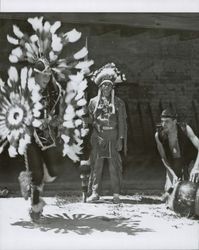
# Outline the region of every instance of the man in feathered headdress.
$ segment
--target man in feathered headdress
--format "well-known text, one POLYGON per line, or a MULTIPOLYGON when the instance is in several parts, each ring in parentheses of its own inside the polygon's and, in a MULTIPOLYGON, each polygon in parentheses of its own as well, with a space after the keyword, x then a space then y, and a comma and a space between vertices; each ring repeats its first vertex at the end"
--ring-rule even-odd
MULTIPOLYGON (((82 118, 84 114, 84 107, 86 103, 84 96, 84 92, 87 86, 87 82, 84 77, 89 71, 89 67, 93 64, 93 60, 84 60, 88 52, 85 46, 75 53, 71 53, 67 56, 62 53, 65 46, 69 43, 74 43, 80 39, 81 33, 74 29, 65 33, 55 33, 61 27, 61 22, 57 21, 52 25, 47 21, 43 22, 43 17, 27 18, 31 25, 34 33, 30 36, 24 33, 15 25, 13 25, 13 32, 16 37, 7 36, 8 41, 17 47, 11 51, 9 58, 11 63, 16 63, 21 61, 26 62, 33 68, 34 80, 39 86, 39 94, 42 96, 39 104, 40 108, 36 115, 38 119, 32 127, 31 139, 24 153, 26 164, 28 171, 20 173, 19 179, 23 196, 27 199, 30 185, 31 193, 31 206, 30 215, 33 220, 39 219, 45 204, 41 197, 44 181, 52 181, 57 177, 54 168, 56 164, 56 160, 52 152, 56 145, 56 139, 59 138, 63 145, 63 155, 66 155, 74 161, 79 161, 78 153, 81 153, 83 138, 86 131, 83 124, 82 118)), ((32 83, 27 75, 26 78, 29 87, 32 83)), ((37 95, 32 97, 37 100, 37 95)))
POLYGON ((104 162, 104 160, 108 160, 111 183, 113 194, 113 202, 118 203, 120 200, 119 196, 120 192, 122 177, 122 163, 120 155, 120 151, 124 148, 124 152, 126 155, 127 147, 127 134, 126 111, 124 102, 119 97, 115 96, 115 91, 114 89, 117 82, 121 82, 124 80, 124 76, 119 72, 114 63, 109 63, 93 73, 92 79, 98 87, 98 95, 91 99, 88 107, 93 127, 91 138, 91 145, 92 149, 90 159, 91 165, 90 186, 92 193, 87 201, 91 202, 99 200, 99 190, 104 162))

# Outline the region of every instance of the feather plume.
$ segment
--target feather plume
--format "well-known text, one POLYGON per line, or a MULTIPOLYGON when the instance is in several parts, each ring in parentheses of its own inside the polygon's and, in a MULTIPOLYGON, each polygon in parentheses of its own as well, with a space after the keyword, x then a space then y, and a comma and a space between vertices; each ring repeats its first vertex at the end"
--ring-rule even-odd
POLYGON ((15 67, 11 66, 8 71, 8 75, 10 80, 16 82, 18 81, 18 73, 15 67))
POLYGON ((28 78, 28 88, 30 91, 34 91, 32 90, 34 89, 36 84, 35 83, 35 79, 33 78, 28 78))
POLYGON ((86 69, 90 67, 92 64, 93 66, 94 61, 92 60, 87 61, 79 62, 75 67, 75 68, 80 69, 86 69))
POLYGON ((77 127, 81 125, 82 124, 82 120, 81 119, 77 119, 76 121, 75 119, 75 126, 77 127))
POLYGON ((33 124, 34 127, 40 127, 42 124, 43 123, 39 120, 35 119, 32 124, 33 124))
POLYGON ((73 122, 69 120, 70 121, 65 121, 63 122, 63 126, 67 128, 74 128, 75 127, 73 122))
POLYGON ((79 117, 81 117, 85 114, 85 110, 83 109, 78 110, 76 111, 76 115, 79 117))
POLYGON ((38 37, 35 33, 34 35, 30 36, 30 40, 33 44, 34 43, 38 41, 38 37))
POLYGON ((23 54, 23 53, 21 48, 19 47, 16 48, 11 51, 12 55, 13 55, 19 58, 24 55, 23 54))
POLYGON ((86 55, 87 57, 88 51, 86 47, 83 47, 82 49, 73 55, 76 60, 78 60, 84 58, 86 55))
POLYGON ((52 45, 51 43, 52 49, 56 52, 60 52, 62 50, 63 46, 62 41, 61 43, 61 38, 59 37, 55 34, 53 34, 52 37, 52 45))
POLYGON ((13 31, 16 36, 16 37, 21 39, 24 35, 21 31, 18 26, 14 25, 13 26, 13 31))
POLYGON ((38 29, 40 33, 42 30, 42 25, 43 17, 38 17, 40 18, 36 17, 33 17, 35 18, 28 18, 28 20, 27 21, 31 24, 33 29, 36 31, 38 31, 38 29))
POLYGON ((63 156, 67 155, 69 158, 75 162, 79 161, 79 157, 77 155, 74 151, 72 147, 71 147, 66 144, 64 144, 63 155, 63 156))
POLYGON ((70 137, 63 134, 62 133, 61 137, 63 140, 65 144, 66 142, 66 144, 70 141, 70 137))
POLYGON ((15 157, 17 154, 16 148, 14 146, 10 145, 9 149, 8 147, 9 156, 11 157, 15 157))
POLYGON ((71 43, 75 42, 79 40, 81 36, 81 32, 79 32, 75 29, 72 30, 64 34, 64 38, 65 36, 67 40, 71 43))
POLYGON ((82 128, 81 131, 81 136, 84 137, 88 134, 89 130, 89 129, 82 128))
POLYGON ((44 24, 44 30, 47 34, 50 30, 51 26, 49 22, 47 20, 44 24))
POLYGON ((9 43, 16 45, 20 44, 19 43, 19 40, 14 38, 9 35, 7 35, 7 39, 9 43))
POLYGON ((74 132, 74 133, 76 137, 80 137, 80 133, 79 129, 75 129, 74 132))
POLYGON ((74 92, 70 92, 72 93, 68 93, 65 98, 65 103, 69 104, 74 97, 76 93, 74 92))
POLYGON ((83 99, 78 100, 77 104, 78 106, 82 106, 86 105, 87 102, 85 98, 81 98, 83 99))
POLYGON ((28 71, 27 67, 23 67, 25 68, 22 68, 21 73, 21 85, 22 89, 25 89, 27 81, 27 75, 28 71))
POLYGON ((76 101, 80 99, 84 96, 84 91, 78 91, 78 93, 75 98, 76 101))
POLYGON ((33 113, 34 117, 35 117, 39 118, 41 114, 41 112, 36 109, 33 109, 33 113))
POLYGON ((69 93, 69 92, 78 90, 79 82, 77 82, 69 81, 67 85, 66 91, 69 93))
POLYGON ((49 56, 51 62, 56 61, 58 57, 53 51, 50 51, 49 56))
POLYGON ((50 31, 53 35, 57 30, 58 29, 60 28, 61 24, 61 22, 59 21, 57 21, 51 26, 50 31))
POLYGON ((28 72, 28 77, 31 77, 33 70, 32 72, 32 68, 30 68, 28 72))
POLYGON ((16 63, 20 60, 17 59, 19 58, 14 55, 9 55, 9 61, 12 63, 16 63))
POLYGON ((75 75, 69 75, 69 79, 76 82, 81 82, 83 80, 84 76, 81 72, 79 72, 75 75))

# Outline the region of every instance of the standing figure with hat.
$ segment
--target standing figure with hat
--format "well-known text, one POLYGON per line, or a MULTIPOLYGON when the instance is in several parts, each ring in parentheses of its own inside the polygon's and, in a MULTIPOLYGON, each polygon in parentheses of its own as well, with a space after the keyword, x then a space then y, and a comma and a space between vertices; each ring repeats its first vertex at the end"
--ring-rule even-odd
POLYGON ((161 125, 155 134, 155 138, 160 156, 163 163, 166 168, 166 175, 165 192, 164 199, 168 198, 172 192, 174 187, 178 181, 188 181, 192 182, 197 183, 199 182, 199 140, 189 125, 183 122, 178 122, 176 112, 172 108, 168 108, 163 110, 161 114, 161 125))
POLYGON ((106 159, 109 167, 110 177, 113 194, 113 202, 117 203, 121 201, 119 197, 121 187, 122 175, 122 163, 120 153, 124 148, 125 155, 127 150, 127 124, 126 120, 127 116, 124 102, 119 97, 115 96, 115 90, 114 90, 116 83, 125 80, 123 75, 119 72, 114 63, 109 63, 92 74, 92 79, 98 87, 98 95, 90 100, 88 108, 92 124, 91 147, 92 148, 90 157, 91 171, 89 186, 91 194, 87 201, 91 202, 99 200, 99 189, 101 182, 103 167, 106 159))
MULTIPOLYGON (((20 140, 19 133, 12 137, 8 136, 7 141, 13 145, 10 150, 12 157, 18 154, 24 155, 26 170, 20 173, 19 180, 22 194, 27 200, 30 193, 31 201, 31 208, 29 214, 34 221, 39 219, 44 207, 45 203, 41 197, 44 183, 54 181, 56 177, 56 158, 54 152, 59 144, 63 144, 63 156, 67 155, 74 162, 78 161, 82 148, 83 138, 86 132, 83 122, 84 108, 86 101, 84 97, 84 92, 87 86, 87 82, 85 76, 89 71, 89 67, 93 64, 92 60, 84 60, 88 53, 86 47, 77 48, 75 52, 67 51, 67 56, 64 52, 64 49, 67 44, 74 43, 80 39, 81 33, 74 29, 65 33, 56 31, 61 27, 61 22, 57 21, 51 24, 42 17, 28 18, 28 22, 31 26, 33 33, 32 35, 22 32, 18 26, 13 25, 13 30, 14 36, 7 35, 8 42, 17 47, 10 52, 9 59, 11 63, 26 63, 27 67, 23 68, 19 77, 15 67, 10 67, 8 84, 10 88, 6 86, 1 90, 7 93, 12 105, 15 109, 17 97, 19 99, 20 119, 21 130, 25 139, 20 140), (18 149, 18 144, 22 145, 18 149), (15 81, 17 84, 11 84, 15 81), (21 107, 25 106, 23 110, 21 107)), ((15 125, 15 117, 19 117, 16 111, 11 121, 15 125)), ((17 126, 9 126, 15 131, 17 126)), ((8 124, 6 116, 3 123, 8 124)), ((15 110, 11 109, 12 117, 15 110)))

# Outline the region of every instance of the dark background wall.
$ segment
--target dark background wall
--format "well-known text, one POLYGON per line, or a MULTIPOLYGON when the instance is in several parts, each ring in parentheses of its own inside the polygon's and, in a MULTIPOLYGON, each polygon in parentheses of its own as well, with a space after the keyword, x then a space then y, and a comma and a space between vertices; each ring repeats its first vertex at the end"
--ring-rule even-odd
MULTIPOLYGON (((108 62, 114 62, 122 72, 126 74, 127 81, 119 86, 116 91, 118 96, 122 98, 126 103, 128 118, 128 145, 129 151, 128 156, 124 161, 124 167, 126 175, 126 181, 132 184, 137 178, 140 180, 150 180, 162 183, 164 176, 164 170, 158 156, 154 140, 155 127, 159 120, 159 116, 162 109, 168 106, 172 106, 176 108, 178 112, 180 120, 186 120, 193 128, 197 135, 199 131, 199 104, 198 100, 199 90, 199 15, 195 14, 175 13, 171 14, 113 13, 27 13, 0 13, 0 72, 2 77, 6 76, 6 72, 9 65, 8 56, 12 46, 9 45, 6 39, 7 33, 12 34, 12 24, 16 24, 23 30, 31 33, 30 26, 25 20, 30 16, 37 16, 44 15, 47 20, 51 21, 62 20, 62 30, 65 31, 75 28, 83 33, 80 43, 84 44, 87 37, 87 41, 89 52, 89 58, 94 59, 95 63, 92 69, 94 70, 108 62)), ((67 180, 78 180, 78 171, 69 160, 66 159, 68 168, 60 168, 61 177, 60 182, 63 183, 67 180)), ((17 178, 8 166, 15 165, 17 160, 10 160, 5 151, 0 159, 6 165, 1 168, 4 174, 13 176, 10 181, 17 178)), ((88 91, 89 98, 95 95, 97 90, 92 84, 89 84, 88 91)), ((23 159, 18 159, 19 165, 23 163, 23 159)), ((66 165, 66 162, 61 161, 60 165, 66 165)))

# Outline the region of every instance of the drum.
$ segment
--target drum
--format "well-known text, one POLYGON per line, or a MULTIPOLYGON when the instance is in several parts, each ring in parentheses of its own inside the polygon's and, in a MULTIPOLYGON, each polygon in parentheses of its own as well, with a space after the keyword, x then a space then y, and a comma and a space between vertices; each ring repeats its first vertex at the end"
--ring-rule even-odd
POLYGON ((199 183, 195 183, 188 181, 179 181, 175 186, 169 198, 168 203, 168 207, 172 210, 176 212, 178 214, 182 216, 190 217, 194 216, 198 217, 199 215, 199 183))

